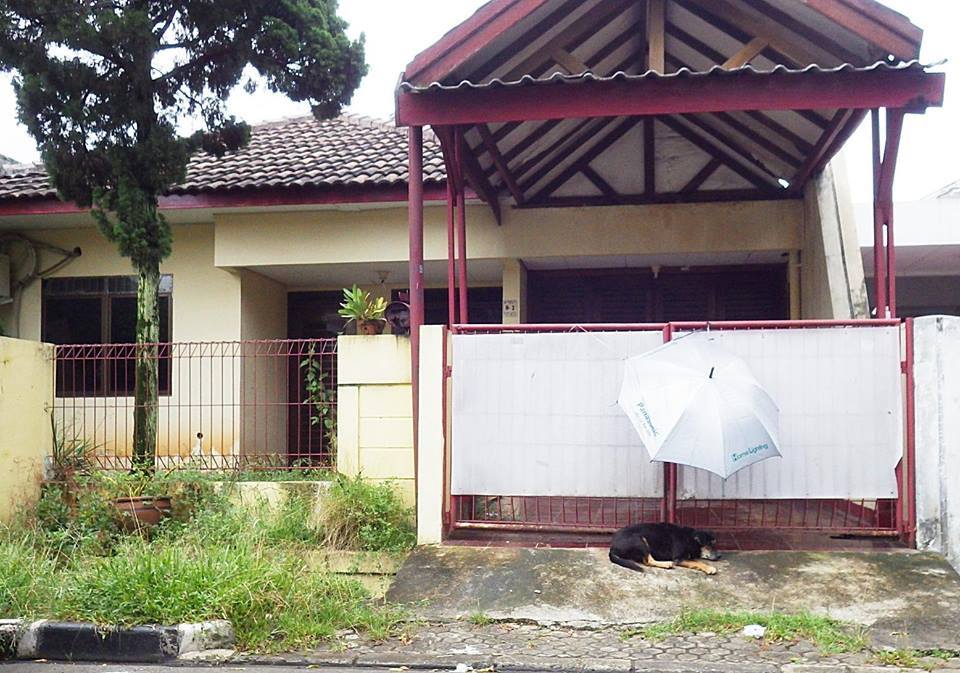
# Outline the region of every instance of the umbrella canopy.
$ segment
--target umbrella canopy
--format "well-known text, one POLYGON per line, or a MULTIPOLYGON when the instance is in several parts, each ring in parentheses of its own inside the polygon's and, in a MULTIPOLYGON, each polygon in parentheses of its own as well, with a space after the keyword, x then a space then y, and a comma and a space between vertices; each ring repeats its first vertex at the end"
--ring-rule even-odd
POLYGON ((708 333, 696 333, 678 339, 647 353, 627 360, 618 403, 632 422, 652 460, 682 464, 710 471, 725 479, 739 470, 764 459, 779 456, 779 410, 775 402, 754 377, 744 361, 724 348, 708 333))

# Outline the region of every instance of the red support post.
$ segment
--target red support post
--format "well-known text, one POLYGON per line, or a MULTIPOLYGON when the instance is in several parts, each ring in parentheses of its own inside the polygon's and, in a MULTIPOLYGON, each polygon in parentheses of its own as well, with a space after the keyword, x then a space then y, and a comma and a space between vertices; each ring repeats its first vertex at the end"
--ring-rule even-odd
POLYGON ((459 312, 460 324, 469 324, 468 300, 466 229, 465 188, 463 176, 463 160, 464 146, 462 129, 458 127, 455 131, 454 141, 456 172, 458 178, 457 185, 457 233, 459 288, 459 299, 460 303, 459 312))
POLYGON ((887 296, 889 318, 897 318, 896 291, 896 253, 893 222, 893 205, 890 203, 883 206, 886 235, 886 240, 887 296))
POLYGON ((894 216, 893 185, 905 112, 901 109, 890 109, 886 115, 886 132, 884 153, 879 173, 877 190, 880 208, 886 232, 886 275, 887 283, 886 296, 889 309, 889 317, 896 317, 896 256, 893 225, 894 216))
POLYGON ((453 163, 448 160, 447 183, 447 254, 448 318, 448 326, 457 323, 456 306, 456 288, 454 220, 455 216, 455 201, 454 174, 449 168, 453 163))
POLYGON ((408 131, 408 170, 409 174, 408 215, 409 241, 409 283, 412 397, 413 412, 414 472, 416 482, 418 459, 419 364, 419 351, 420 329, 424 322, 424 289, 423 284, 424 266, 423 167, 423 127, 410 127, 408 131))
MULTIPOLYGON (((676 523, 678 471, 678 466, 674 463, 664 463, 663 490, 664 495, 661 507, 661 519, 669 523, 676 523)), ((673 332, 673 325, 668 323, 663 328, 663 341, 666 343, 672 340, 673 332)))
POLYGON ((917 526, 915 465, 916 459, 915 381, 914 376, 914 322, 912 318, 907 318, 905 325, 905 351, 906 405, 905 421, 906 429, 906 453, 904 461, 903 488, 901 495, 902 505, 906 510, 905 522, 898 521, 898 527, 904 524, 906 543, 911 547, 915 547, 917 526))
POLYGON ((886 319, 886 263, 883 218, 880 208, 880 201, 879 186, 881 163, 880 128, 880 109, 873 109, 871 114, 872 130, 872 150, 874 178, 873 182, 874 248, 873 254, 874 260, 874 301, 876 312, 875 319, 886 319))

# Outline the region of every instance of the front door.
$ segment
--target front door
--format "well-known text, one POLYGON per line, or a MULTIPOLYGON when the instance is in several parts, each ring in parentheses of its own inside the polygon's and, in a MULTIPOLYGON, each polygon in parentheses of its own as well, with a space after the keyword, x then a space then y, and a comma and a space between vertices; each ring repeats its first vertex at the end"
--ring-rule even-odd
POLYGON ((649 269, 602 269, 547 271, 530 271, 528 275, 529 309, 530 323, 637 323, 715 320, 773 320, 790 318, 785 265, 733 267, 702 267, 661 269, 656 275, 649 269))

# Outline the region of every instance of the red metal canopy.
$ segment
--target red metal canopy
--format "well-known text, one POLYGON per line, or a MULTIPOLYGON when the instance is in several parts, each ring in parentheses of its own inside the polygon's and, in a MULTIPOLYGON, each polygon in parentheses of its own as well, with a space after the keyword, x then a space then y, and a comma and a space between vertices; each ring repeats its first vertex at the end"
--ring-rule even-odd
MULTIPOLYGON (((410 167, 419 166, 423 126, 431 125, 441 140, 448 173, 449 322, 456 323, 455 276, 459 275, 461 323, 466 315, 466 232, 462 192, 468 182, 500 219, 501 199, 511 198, 516 207, 538 207, 799 198, 811 176, 823 168, 871 110, 874 126, 877 317, 895 316, 895 253, 892 223, 892 182, 904 114, 943 104, 944 77, 917 62, 923 32, 905 17, 872 0, 492 0, 408 64, 396 91, 397 124, 410 126, 410 167), (880 108, 887 109, 885 141, 881 139, 880 108), (459 270, 452 262, 458 250, 459 270)), ((410 170, 410 285, 415 391, 417 386, 418 328, 423 319, 423 230, 422 185, 416 171, 410 170)))
POLYGON ((870 0, 493 0, 409 64, 397 89, 397 121, 402 125, 444 127, 460 127, 465 143, 466 178, 491 203, 508 194, 518 206, 542 206, 787 198, 797 198, 808 178, 827 163, 871 108, 894 108, 915 111, 942 104, 943 75, 929 73, 916 61, 923 32, 900 15, 870 0))

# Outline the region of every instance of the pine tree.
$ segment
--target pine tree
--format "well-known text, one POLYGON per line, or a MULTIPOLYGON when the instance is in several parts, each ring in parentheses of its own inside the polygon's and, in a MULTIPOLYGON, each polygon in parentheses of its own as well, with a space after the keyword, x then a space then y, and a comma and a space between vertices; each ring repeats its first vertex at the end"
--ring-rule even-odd
POLYGON ((159 197, 185 178, 188 159, 196 150, 220 155, 243 146, 250 137, 249 126, 226 115, 224 105, 229 92, 242 82, 251 92, 259 81, 297 101, 308 101, 316 117, 334 117, 349 100, 365 73, 363 38, 353 42, 345 33, 347 25, 337 14, 337 0, 0 0, 0 68, 13 71, 20 119, 37 142, 46 169, 61 198, 89 208, 104 234, 130 260, 139 278, 137 305, 137 349, 134 427, 134 463, 141 469, 153 469, 157 442, 159 308, 160 263, 171 253, 172 230, 157 206, 159 197), (200 118, 204 129, 187 138, 176 130, 185 118, 200 118), (251 65, 261 77, 248 77, 251 65))

